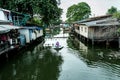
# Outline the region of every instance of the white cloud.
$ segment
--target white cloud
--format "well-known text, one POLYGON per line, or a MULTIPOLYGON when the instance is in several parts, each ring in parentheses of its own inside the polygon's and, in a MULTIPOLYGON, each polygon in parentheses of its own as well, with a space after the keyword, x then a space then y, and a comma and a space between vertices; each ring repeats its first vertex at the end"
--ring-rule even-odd
POLYGON ((61 0, 61 5, 59 6, 63 9, 63 13, 62 18, 64 22, 66 19, 66 14, 68 7, 69 7, 74 4, 77 4, 81 2, 86 2, 91 8, 92 14, 95 14, 95 16, 104 15, 105 15, 108 9, 112 7, 111 6, 117 7, 118 10, 120 10, 120 1, 118 0, 61 0))

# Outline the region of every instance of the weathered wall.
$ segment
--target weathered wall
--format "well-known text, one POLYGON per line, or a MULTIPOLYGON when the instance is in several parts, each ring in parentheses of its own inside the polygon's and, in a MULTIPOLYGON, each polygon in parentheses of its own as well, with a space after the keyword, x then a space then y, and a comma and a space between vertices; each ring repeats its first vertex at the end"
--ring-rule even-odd
POLYGON ((117 26, 103 26, 101 27, 95 27, 94 30, 94 34, 95 32, 94 37, 96 39, 104 40, 109 39, 113 39, 118 37, 117 32, 117 31, 119 27, 117 26))

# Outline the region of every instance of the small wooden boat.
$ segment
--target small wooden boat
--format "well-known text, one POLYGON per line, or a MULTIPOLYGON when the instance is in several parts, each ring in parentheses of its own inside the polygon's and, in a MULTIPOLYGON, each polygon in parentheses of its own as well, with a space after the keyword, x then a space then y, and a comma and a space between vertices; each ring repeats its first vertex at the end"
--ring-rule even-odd
POLYGON ((57 46, 53 47, 53 49, 55 49, 57 51, 61 50, 63 47, 64 46, 55 47, 57 46))

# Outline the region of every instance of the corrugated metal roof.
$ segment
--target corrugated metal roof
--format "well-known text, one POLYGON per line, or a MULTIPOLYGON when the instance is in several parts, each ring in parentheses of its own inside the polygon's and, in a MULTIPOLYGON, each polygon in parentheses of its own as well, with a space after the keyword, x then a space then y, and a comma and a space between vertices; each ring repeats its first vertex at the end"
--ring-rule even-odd
POLYGON ((107 26, 116 25, 120 25, 120 24, 119 20, 118 22, 116 18, 109 18, 105 19, 93 21, 88 22, 80 23, 79 24, 85 25, 89 27, 94 26, 107 26))
POLYGON ((22 28, 17 26, 11 25, 0 25, 0 27, 11 30, 12 29, 19 29, 22 28))
POLYGON ((90 18, 78 21, 72 22, 75 23, 82 23, 94 21, 105 19, 110 18, 113 16, 111 15, 104 15, 100 16, 92 17, 90 18))

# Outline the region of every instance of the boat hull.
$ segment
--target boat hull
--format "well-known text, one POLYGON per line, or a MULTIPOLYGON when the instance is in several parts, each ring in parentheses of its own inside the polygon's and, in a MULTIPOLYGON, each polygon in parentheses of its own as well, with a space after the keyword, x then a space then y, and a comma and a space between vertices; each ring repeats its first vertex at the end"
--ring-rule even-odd
POLYGON ((58 51, 62 49, 64 47, 54 47, 55 50, 58 51))

